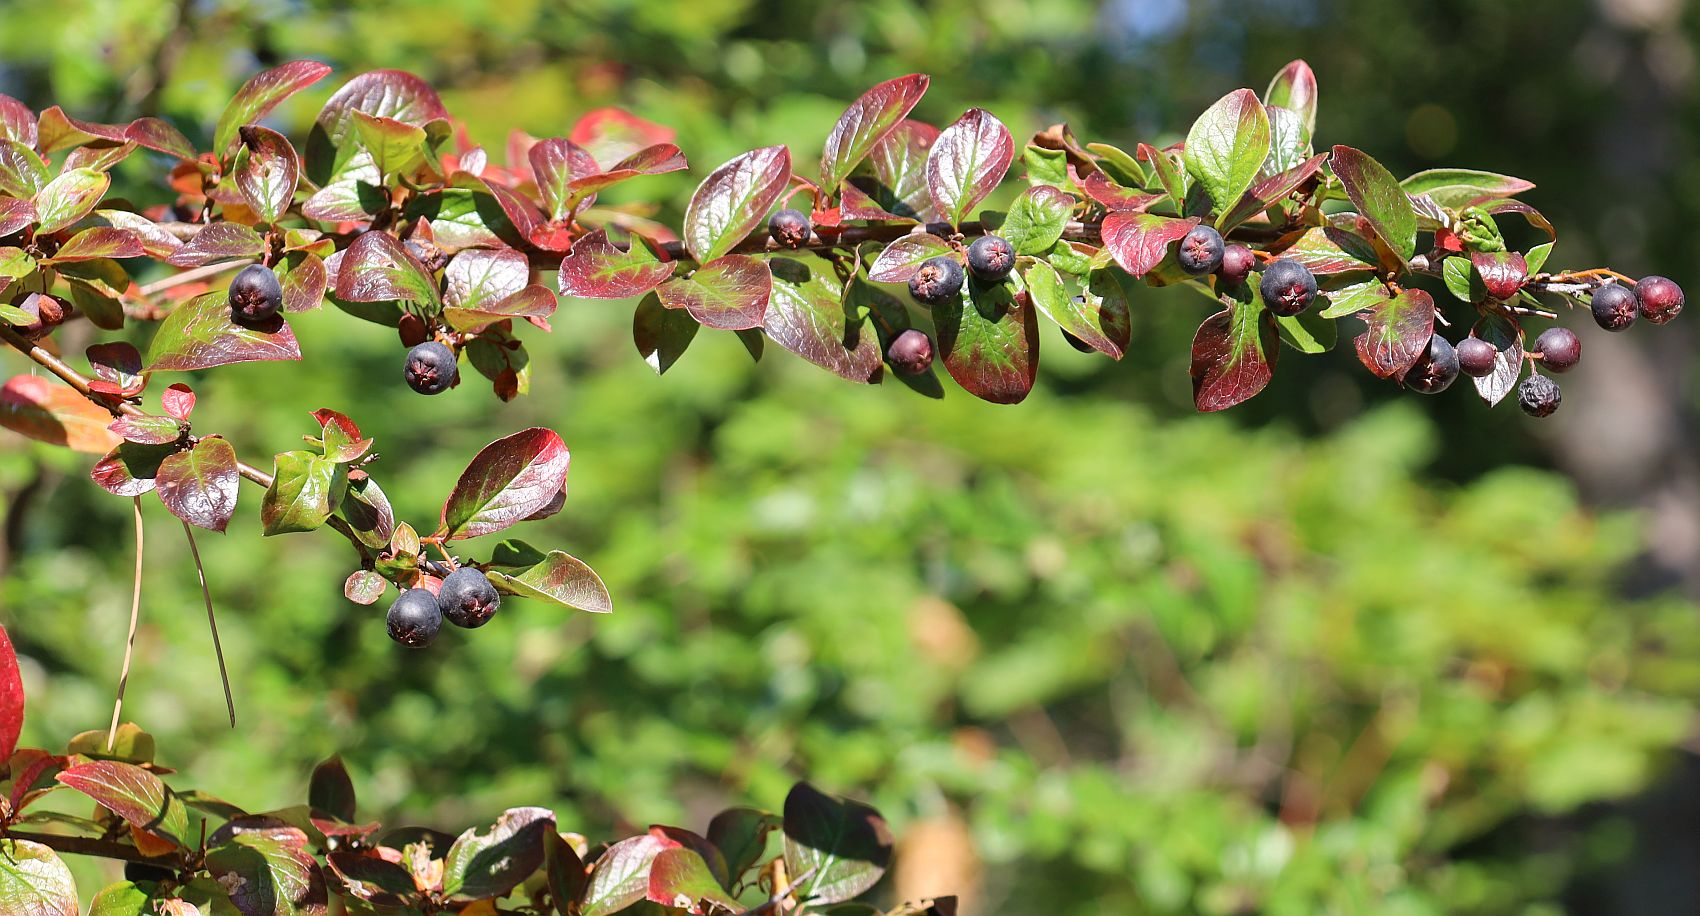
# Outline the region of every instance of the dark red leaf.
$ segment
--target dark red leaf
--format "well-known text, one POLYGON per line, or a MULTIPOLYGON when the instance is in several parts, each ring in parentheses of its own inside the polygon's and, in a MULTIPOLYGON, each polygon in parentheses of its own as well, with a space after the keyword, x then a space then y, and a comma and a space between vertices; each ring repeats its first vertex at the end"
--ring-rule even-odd
POLYGON ((316 61, 294 61, 257 73, 241 87, 222 113, 215 128, 213 152, 222 158, 237 137, 239 127, 259 121, 285 99, 328 75, 332 68, 316 61))
POLYGON ((21 676, 14 648, 4 627, 0 625, 0 760, 10 759, 16 747, 25 715, 25 699, 21 676))
POLYGON ((273 130, 249 124, 239 129, 244 151, 239 153, 233 176, 236 186, 249 206, 266 223, 276 222, 292 202, 299 178, 300 165, 297 153, 287 138, 273 130))
POLYGON ((169 255, 167 262, 178 267, 194 267, 218 261, 241 258, 256 258, 265 252, 265 241, 254 229, 241 224, 221 221, 208 224, 197 232, 194 238, 169 255))
POLYGON ((1106 215, 1101 225, 1101 232, 1104 244, 1119 265, 1134 277, 1142 277, 1163 261, 1170 246, 1184 237, 1198 222, 1198 218, 1180 219, 1158 216, 1132 211, 1115 211, 1106 215))
POLYGON ((141 257, 146 253, 141 239, 129 230, 102 226, 97 226, 80 231, 63 245, 52 257, 52 263, 65 263, 105 258, 126 258, 141 257))
POLYGON ((940 132, 927 157, 925 174, 927 186, 935 208, 942 219, 954 224, 962 222, 973 209, 1000 184, 1014 158, 1013 139, 1004 124, 986 110, 975 108, 966 112, 955 122, 940 132))
POLYGON ((296 360, 301 358, 299 346, 288 324, 280 318, 264 326, 238 325, 231 321, 227 291, 218 291, 204 294, 176 307, 161 325, 149 347, 147 368, 151 370, 186 371, 248 361, 296 360))
POLYGON ((1527 279, 1528 271, 1524 256, 1519 252, 1500 251, 1496 252, 1475 252, 1471 254, 1471 261, 1485 288, 1491 297, 1501 302, 1514 298, 1523 287, 1527 279))
POLYGON ((1434 302, 1429 293, 1419 289, 1405 289, 1397 297, 1379 299, 1369 308, 1359 313, 1369 328, 1355 339, 1355 346, 1361 362, 1379 378, 1391 378, 1402 375, 1425 351, 1433 334, 1435 319, 1434 302))
POLYGON ((37 139, 37 116, 30 108, 12 97, 0 94, 0 137, 16 140, 27 147, 35 148, 37 139))
POLYGON ((442 509, 442 528, 450 539, 470 538, 505 529, 548 505, 566 481, 570 455, 559 435, 541 427, 524 430, 494 442, 479 451, 462 474, 442 509))
POLYGON ((1022 402, 1032 388, 1038 368, 1039 338, 1036 311, 1025 295, 1016 297, 1008 283, 989 287, 969 286, 973 296, 964 295, 932 308, 939 350, 948 373, 970 394, 993 403, 1010 404, 1022 402))
POLYGON ((120 341, 93 345, 87 349, 86 354, 92 369, 98 378, 114 383, 121 391, 139 390, 145 382, 140 374, 142 370, 141 353, 129 342, 120 341))
POLYGON ((159 118, 145 117, 132 122, 125 130, 126 139, 140 146, 172 156, 180 160, 193 161, 198 157, 192 144, 176 127, 159 118))
POLYGON ((603 230, 597 229, 579 239, 561 263, 558 278, 560 290, 563 295, 585 298, 620 299, 641 295, 655 288, 671 275, 674 264, 656 260, 643 243, 634 238, 629 251, 623 251, 612 244, 603 230))
POLYGON ((235 509, 240 480, 235 452, 228 442, 217 437, 199 440, 192 449, 174 453, 161 462, 155 482, 161 500, 172 513, 192 525, 223 533, 235 509))
POLYGON ((545 213, 553 220, 564 219, 575 198, 585 196, 574 193, 571 186, 575 180, 595 175, 601 170, 591 153, 568 140, 556 138, 539 141, 528 150, 528 157, 545 213))
POLYGON ((1250 303, 1237 303, 1206 319, 1198 330, 1193 341, 1191 372, 1197 410, 1206 412, 1222 410, 1240 403, 1262 391, 1271 379, 1279 345, 1278 332, 1272 315, 1255 301, 1250 303))
POLYGON ((1165 198, 1165 194, 1150 194, 1137 189, 1123 187, 1112 182, 1100 173, 1091 172, 1082 180, 1081 186, 1088 197, 1112 211, 1126 210, 1131 211, 1143 211, 1153 204, 1165 198))
POLYGON ((771 209, 787 187, 791 174, 790 150, 783 146, 770 146, 741 154, 719 167, 699 185, 687 207, 683 230, 683 240, 694 258, 705 264, 730 252, 757 226, 766 220, 771 209))
POLYGON ((666 308, 684 309, 703 326, 724 330, 743 330, 761 326, 769 303, 772 279, 768 266, 760 260, 745 255, 728 255, 703 265, 688 277, 669 279, 655 290, 666 308))
POLYGON ((870 89, 848 107, 838 120, 824 144, 820 170, 822 187, 833 188, 850 175, 860 163, 908 114, 924 94, 931 80, 925 74, 911 74, 883 82, 870 89))
POLYGON ((570 185, 572 193, 580 196, 592 194, 634 177, 659 174, 681 170, 687 167, 687 161, 677 146, 670 143, 661 143, 638 150, 606 171, 573 179, 570 185))
POLYGON ((394 300, 409 300, 433 307, 440 304, 438 287, 428 270, 395 238, 381 231, 368 231, 361 235, 343 252, 337 272, 335 294, 339 299, 358 302, 394 300))

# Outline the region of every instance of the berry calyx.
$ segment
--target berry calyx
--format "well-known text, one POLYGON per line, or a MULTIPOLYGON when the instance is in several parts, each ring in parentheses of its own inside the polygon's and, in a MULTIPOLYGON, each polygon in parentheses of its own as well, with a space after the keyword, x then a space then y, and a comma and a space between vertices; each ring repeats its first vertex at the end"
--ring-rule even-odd
POLYGON ((812 225, 807 215, 796 209, 787 208, 777 212, 770 218, 768 226, 770 236, 780 247, 790 249, 799 249, 808 243, 812 230, 812 225))
POLYGON ((1536 374, 1528 377, 1519 385, 1518 392, 1520 408, 1528 415, 1539 418, 1550 416, 1561 405, 1562 395, 1558 384, 1548 377, 1536 374))
POLYGON ((240 271, 230 282, 228 296, 232 320, 238 323, 252 325, 274 320, 281 310, 283 297, 280 281, 271 269, 261 264, 252 264, 240 271))
POLYGON ((1213 273, 1222 266, 1225 250, 1225 243, 1220 233, 1210 226, 1199 225, 1190 230, 1180 243, 1177 253, 1177 260, 1183 271, 1190 275, 1197 276, 1213 273))
POLYGON ((1630 289, 1620 284, 1608 284, 1598 288, 1592 295, 1591 310, 1596 323, 1607 331, 1622 331, 1634 324, 1639 317, 1640 307, 1636 294, 1630 289))
POLYGON ((386 615, 386 624, 390 638, 400 644, 412 648, 422 648, 431 644, 439 633, 443 617, 436 595, 424 588, 412 588, 403 592, 390 607, 386 615))
POLYGON ((1460 341, 1455 347, 1460 368, 1463 373, 1474 378, 1481 378, 1490 375, 1495 371, 1498 353, 1497 348, 1487 341, 1472 336, 1460 341))
POLYGON ((453 385, 458 377, 458 368, 454 351, 438 341, 426 341, 415 346, 409 351, 404 368, 404 377, 408 385, 418 393, 430 395, 439 394, 453 385))
POLYGON ((914 329, 906 329, 894 337, 886 351, 886 359, 896 372, 905 375, 918 375, 927 371, 931 366, 934 356, 933 346, 930 339, 924 332, 914 329))
POLYGON ((1541 357, 1543 366, 1550 371, 1561 373, 1568 371, 1578 363, 1580 357, 1581 341, 1573 331, 1564 327, 1552 327, 1541 333, 1537 338, 1534 345, 1534 352, 1541 357))
POLYGON ((1293 259, 1283 258, 1271 262, 1264 270, 1261 285, 1262 298, 1273 313, 1285 317, 1301 314, 1315 300, 1318 289, 1315 277, 1305 266, 1293 259))
POLYGON ((929 305, 935 305, 947 302, 958 294, 962 288, 964 280, 964 269, 953 257, 940 255, 924 261, 909 282, 909 292, 918 302, 929 305))
POLYGON ((477 628, 488 622, 500 607, 500 595, 484 573, 476 568, 462 567, 449 574, 444 580, 437 596, 437 601, 443 615, 450 623, 465 628, 477 628))
POLYGON ((1662 276, 1648 276, 1637 282, 1634 290, 1642 315, 1655 325, 1662 325, 1674 319, 1682 311, 1685 301, 1684 293, 1678 284, 1662 276))
POLYGON ((1016 255, 1012 245, 1000 236, 986 235, 976 239, 967 250, 968 269, 975 279, 985 283, 1000 283, 1009 275, 1015 264, 1016 255))
POLYGON ((1242 245, 1235 244, 1227 246, 1224 250, 1218 274, 1227 285, 1236 286, 1244 282, 1256 266, 1256 259, 1252 250, 1242 245))
POLYGON ((1428 346, 1404 376, 1403 382, 1409 387, 1423 394, 1436 394, 1448 388, 1460 373, 1458 352, 1447 339, 1436 333, 1430 339, 1428 346))

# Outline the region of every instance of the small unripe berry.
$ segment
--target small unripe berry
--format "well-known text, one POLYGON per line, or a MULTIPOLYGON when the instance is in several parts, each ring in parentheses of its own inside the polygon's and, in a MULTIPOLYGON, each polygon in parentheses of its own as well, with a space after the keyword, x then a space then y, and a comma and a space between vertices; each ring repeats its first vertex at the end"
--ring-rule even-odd
POLYGON ((1244 282, 1256 266, 1256 259, 1252 250, 1242 245, 1235 244, 1225 247, 1219 271, 1220 277, 1229 285, 1236 286, 1244 282))
POLYGON ((1495 369, 1498 352, 1494 345, 1477 337, 1467 337, 1456 345, 1456 351, 1461 371, 1465 374, 1475 378, 1481 378, 1492 374, 1495 369))
POLYGON ((967 253, 968 268, 975 279, 985 283, 1000 283, 1009 275, 1015 264, 1016 255, 1012 245, 1000 236, 987 235, 977 238, 969 247, 967 253))
POLYGON ((812 230, 812 225, 807 215, 798 210, 789 208, 778 211, 770 218, 768 227, 770 236, 780 247, 791 249, 799 249, 808 243, 812 230))
POLYGON ((1183 271, 1190 275, 1197 276, 1213 273, 1222 265, 1225 249, 1225 243, 1220 233, 1210 226, 1199 225, 1191 229, 1181 241, 1177 253, 1177 260, 1183 271))
POLYGON ((1566 372, 1575 366, 1580 358, 1581 342, 1577 335, 1566 327, 1552 327, 1541 333, 1535 341, 1534 352, 1541 356, 1545 368, 1551 371, 1561 373, 1566 372))
POLYGON ((484 573, 476 568, 462 567, 449 574, 444 580, 436 598, 443 614, 451 623, 464 628, 477 628, 489 621, 500 606, 500 595, 484 573))
POLYGON ((1539 418, 1548 416, 1557 410, 1561 403, 1562 397, 1559 385, 1551 379, 1542 375, 1531 375, 1522 382, 1518 389, 1520 407, 1528 415, 1539 418))
POLYGON ((1625 286, 1613 283, 1602 286, 1594 292, 1591 302, 1591 310, 1597 324, 1607 331, 1622 331, 1634 324, 1638 318, 1640 306, 1635 293, 1625 286))
POLYGON ((934 356, 933 346, 930 339, 924 332, 914 329, 906 329, 893 338, 886 352, 886 358, 895 371, 905 375, 916 375, 926 372, 931 366, 934 356))
POLYGON ((1437 333, 1430 337, 1429 345, 1404 376, 1404 383, 1409 387, 1423 394, 1436 394, 1448 388, 1460 373, 1457 351, 1450 342, 1437 333))
POLYGON ((391 638, 399 644, 412 648, 422 648, 431 644, 437 636, 441 626, 443 615, 436 596, 424 588, 412 588, 403 592, 390 607, 386 616, 387 629, 391 638))
POLYGON ((427 341, 414 347, 409 351, 404 369, 404 377, 408 385, 417 392, 429 395, 441 393, 453 385, 459 375, 454 351, 438 341, 427 341))
POLYGON ((1276 314, 1285 317, 1298 315, 1307 309, 1315 299, 1318 291, 1316 277, 1304 266, 1294 259, 1283 258, 1271 262, 1264 270, 1261 282, 1261 295, 1269 309, 1276 314))
POLYGON ((1650 322, 1656 325, 1664 325, 1679 315, 1685 303, 1685 296, 1679 285, 1663 276, 1648 276, 1635 285, 1635 294, 1639 303, 1641 314, 1650 322))
POLYGON ((228 296, 232 320, 238 323, 250 325, 264 323, 275 319, 281 310, 283 297, 280 281, 271 269, 261 264, 252 264, 240 271, 232 280, 229 286, 228 296))
POLYGON ((924 261, 909 282, 909 292, 919 303, 934 305, 947 302, 957 295, 962 288, 964 280, 964 269, 953 257, 940 255, 924 261))

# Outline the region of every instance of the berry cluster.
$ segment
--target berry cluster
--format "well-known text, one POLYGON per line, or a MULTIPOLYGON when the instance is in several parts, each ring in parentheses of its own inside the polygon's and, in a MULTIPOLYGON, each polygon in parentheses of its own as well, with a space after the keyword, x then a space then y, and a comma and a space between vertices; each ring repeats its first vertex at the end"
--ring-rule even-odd
POLYGON ((445 618, 454 625, 469 629, 483 626, 492 618, 500 605, 500 595, 483 572, 473 567, 459 567, 443 578, 435 594, 428 587, 418 586, 406 590, 393 602, 386 615, 388 633, 395 642, 411 648, 425 648, 435 640, 445 618))

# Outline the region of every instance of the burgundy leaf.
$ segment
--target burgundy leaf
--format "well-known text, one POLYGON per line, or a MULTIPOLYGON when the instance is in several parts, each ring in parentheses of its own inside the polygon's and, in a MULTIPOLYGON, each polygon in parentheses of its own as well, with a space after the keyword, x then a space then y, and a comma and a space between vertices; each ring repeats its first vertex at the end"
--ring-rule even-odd
POLYGON ((172 513, 189 524, 223 533, 235 510, 240 480, 235 452, 228 442, 217 437, 198 441, 193 448, 170 455, 161 462, 154 482, 161 500, 172 513))
POLYGON ((566 139, 545 139, 530 147, 528 158, 542 201, 544 210, 552 220, 564 219, 576 196, 571 187, 575 180, 595 175, 600 171, 598 164, 589 152, 566 139))
POLYGON ((620 299, 641 295, 655 288, 672 274, 673 264, 656 260, 654 256, 642 242, 634 238, 629 251, 622 251, 609 241, 604 230, 597 229, 579 239, 561 263, 558 278, 560 291, 564 295, 583 298, 620 299))
POLYGON ((250 125, 239 129, 244 151, 239 153, 233 176, 238 189, 249 206, 267 223, 274 223, 287 210, 293 198, 299 178, 299 160, 295 150, 286 137, 267 128, 250 125))
POLYGON ((1334 275, 1376 269, 1377 257, 1372 244, 1362 236, 1334 227, 1316 227, 1306 231, 1295 244, 1283 252, 1282 256, 1294 259, 1318 276, 1334 275))
POLYGON ((221 221, 208 224, 199 230, 194 238, 168 256, 167 262, 178 267, 194 267, 222 260, 259 257, 265 250, 265 241, 254 229, 241 224, 221 221))
POLYGON ((839 187, 840 208, 840 220, 906 221, 915 222, 911 217, 899 215, 888 211, 866 192, 851 181, 845 181, 839 187))
POLYGON ((869 90, 848 107, 835 124, 824 145, 820 170, 822 187, 833 188, 852 173, 856 167, 908 114, 924 94, 930 82, 928 75, 911 74, 880 83, 869 90))
POLYGON ((882 371, 882 352, 874 329, 861 320, 853 320, 843 300, 843 289, 829 265, 817 259, 809 261, 779 257, 768 262, 773 278, 772 294, 763 325, 766 335, 778 345, 850 381, 866 383, 877 379, 882 371))
POLYGON ((1119 265, 1133 277, 1142 277, 1161 263, 1167 254, 1169 246, 1183 238, 1198 222, 1198 218, 1178 219, 1131 211, 1114 211, 1106 215, 1101 225, 1101 233, 1104 244, 1119 265))
POLYGON ((1427 292, 1417 289, 1405 289, 1397 297, 1381 299, 1359 314, 1369 327, 1354 340, 1361 363, 1379 378, 1391 378, 1401 375, 1425 352, 1433 333, 1435 314, 1433 298, 1427 292))
POLYGON ((1039 340, 1036 311, 1025 295, 1015 296, 1009 283, 986 287, 970 286, 973 296, 958 296, 931 309, 940 353, 949 375, 971 395, 993 403, 1012 404, 1023 401, 1032 388, 1038 370, 1039 340))
POLYGON ((1007 128, 993 114, 977 108, 966 112, 954 123, 942 131, 932 146, 926 162, 926 183, 934 205, 941 218, 953 224, 960 223, 1001 182, 1013 160, 1014 152, 1013 140, 1007 128))
POLYGON ((179 843, 187 839, 187 811, 184 805, 156 775, 136 764, 115 760, 96 760, 74 766, 58 774, 56 780, 87 796, 113 812, 137 829, 179 843))
POLYGON ((722 165, 707 177, 696 190, 686 210, 683 234, 684 242, 694 258, 705 265, 733 250, 758 225, 762 223, 787 186, 791 175, 790 151, 785 146, 771 146, 747 152, 722 165))
POLYGON ((1196 408, 1202 412, 1219 411, 1243 402, 1263 390, 1271 379, 1279 345, 1277 328, 1272 316, 1256 301, 1249 303, 1237 303, 1206 319, 1199 328, 1192 343, 1191 370, 1196 408))
POLYGON ((938 219, 939 215, 933 206, 927 183, 927 164, 930 151, 940 134, 939 130, 931 125, 907 118, 876 145, 869 158, 876 185, 870 194, 881 207, 900 216, 925 222, 938 219))
POLYGON ((140 238, 128 230, 110 227, 91 227, 78 233, 60 247, 51 260, 55 263, 75 262, 103 258, 130 258, 142 256, 146 253, 140 238))
POLYGON ((231 321, 227 293, 218 291, 204 294, 176 307, 161 325, 150 345, 147 368, 151 370, 186 371, 248 361, 297 360, 302 356, 290 327, 280 319, 263 326, 237 325, 231 321))
POLYGON ((128 140, 148 149, 167 154, 181 160, 192 161, 198 157, 192 144, 176 127, 161 119, 153 117, 144 117, 133 122, 125 129, 125 135, 128 140))
POLYGON ((397 300, 409 300, 433 307, 440 304, 437 284, 423 265, 395 238, 381 231, 368 231, 359 236, 343 253, 337 273, 335 294, 339 299, 358 302, 397 300))
POLYGON ((1497 351, 1493 372, 1484 377, 1472 379, 1481 398, 1490 406, 1494 406, 1516 388, 1524 360, 1523 331, 1515 318, 1496 312, 1491 312, 1480 319, 1471 331, 1471 336, 1479 338, 1493 345, 1497 351))
POLYGON ((661 143, 636 151, 604 172, 574 178, 568 187, 574 196, 586 196, 634 177, 660 174, 681 170, 687 167, 686 159, 677 146, 670 143, 661 143))
POLYGON ((93 482, 108 492, 121 497, 134 497, 150 492, 155 488, 155 479, 161 462, 175 451, 174 446, 149 446, 128 442, 122 442, 93 465, 90 476, 93 482))
POLYGON ((4 627, 0 625, 0 760, 9 760, 16 747, 25 715, 25 698, 19 667, 13 646, 4 627))
POLYGON ((950 255, 953 251, 943 239, 926 232, 914 232, 897 239, 887 245, 869 266, 869 280, 886 283, 907 283, 915 274, 923 262, 937 256, 950 255))
POLYGON ((18 100, 0 93, 0 137, 18 141, 27 147, 34 148, 37 140, 37 116, 32 110, 18 100))
POLYGON ((334 93, 322 109, 309 136, 306 155, 309 172, 317 179, 328 177, 345 155, 342 151, 352 148, 355 111, 423 128, 434 121, 447 121, 448 114, 435 90, 418 76, 399 70, 375 70, 356 76, 334 93))
POLYGON ((36 222, 37 216, 33 203, 29 200, 9 197, 0 197, 0 236, 10 235, 36 222))
POLYGON ((104 219, 112 226, 130 231, 141 241, 145 254, 154 258, 164 260, 183 245, 182 241, 158 224, 138 214, 129 211, 110 209, 97 209, 94 214, 104 219))
POLYGON ((1556 230, 1552 223, 1537 210, 1528 204, 1513 200, 1491 200, 1478 203, 1489 214, 1515 213, 1522 216, 1534 227, 1546 233, 1549 239, 1556 242, 1556 230))
POLYGON ((1497 252, 1473 252, 1470 259, 1490 296, 1496 300, 1504 301, 1514 298, 1523 287, 1527 279, 1528 270, 1524 256, 1518 252, 1501 251, 1497 252))
POLYGON ((470 538, 505 529, 548 505, 567 480, 569 452, 558 434, 541 427, 528 429, 491 443, 475 456, 457 482, 442 510, 442 526, 449 539, 470 538))
POLYGON ((101 124, 68 117, 59 106, 53 106, 39 114, 37 131, 37 149, 44 154, 65 148, 78 146, 97 140, 106 141, 112 144, 122 144, 127 141, 126 126, 101 124))
POLYGON ((1112 182, 1100 173, 1091 172, 1082 181, 1081 186, 1088 197, 1112 211, 1143 211, 1156 202, 1164 199, 1165 195, 1148 193, 1132 188, 1126 188, 1112 182))
POLYGON ((1224 231, 1242 223, 1279 202, 1317 174, 1328 159, 1328 154, 1317 154, 1292 168, 1259 181, 1251 187, 1223 220, 1224 231))
POLYGON ((722 330, 742 330, 761 326, 769 303, 772 280, 768 265, 757 259, 742 255, 728 255, 704 264, 688 277, 670 279, 659 286, 656 291, 662 304, 667 308, 687 310, 701 325, 722 330))
POLYGON ((176 442, 181 436, 184 430, 180 420, 172 417, 142 416, 132 416, 127 414, 116 419, 109 425, 109 429, 121 436, 127 441, 143 445, 162 445, 176 442))
POLYGON ((444 270, 443 302, 445 307, 474 310, 495 304, 517 293, 526 286, 529 276, 529 262, 523 253, 509 249, 500 250, 470 249, 457 253, 444 270))
MULTIPOLYGON (((320 307, 327 289, 327 269, 323 260, 316 254, 307 254, 287 269, 281 280, 284 312, 293 313, 306 312, 320 307)), ((291 256, 289 260, 294 261, 296 256, 291 256)))
POLYGON ((140 353, 131 343, 121 341, 93 345, 87 349, 86 356, 96 376, 101 379, 112 382, 122 390, 139 389, 145 381, 141 376, 142 362, 140 353))
POLYGON ((248 80, 238 91, 222 113, 215 128, 213 152, 222 158, 237 137, 239 127, 259 121, 285 99, 328 75, 332 68, 322 63, 302 60, 290 62, 261 72, 248 80))

